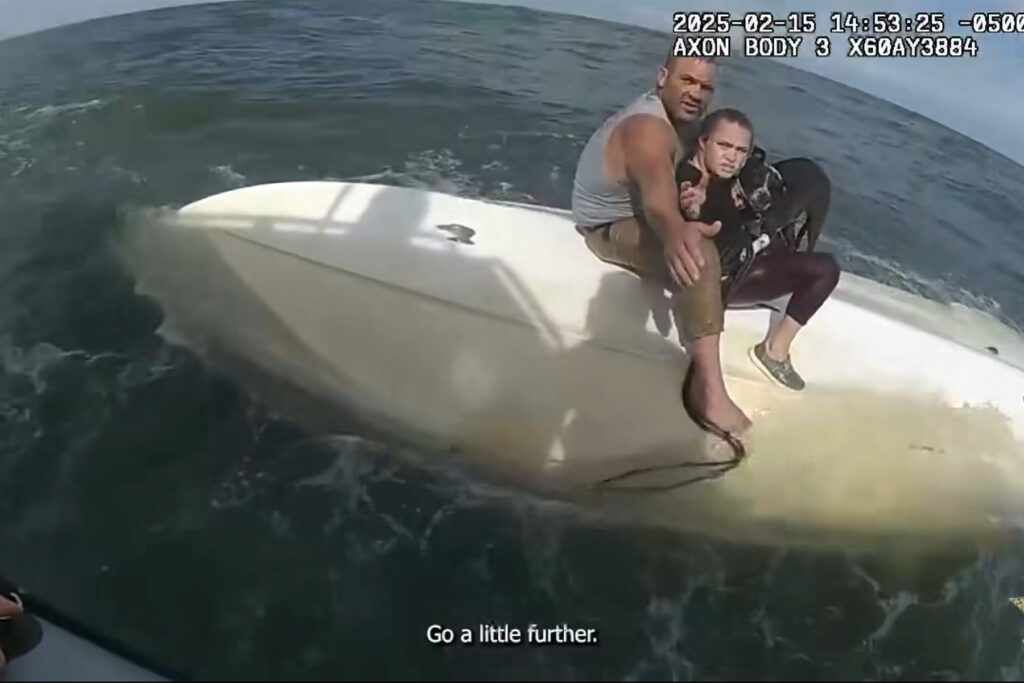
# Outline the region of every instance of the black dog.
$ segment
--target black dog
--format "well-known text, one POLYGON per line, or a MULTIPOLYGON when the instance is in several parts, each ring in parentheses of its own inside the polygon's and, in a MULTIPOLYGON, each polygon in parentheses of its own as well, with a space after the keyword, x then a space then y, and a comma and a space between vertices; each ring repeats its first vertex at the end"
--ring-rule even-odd
POLYGON ((830 204, 831 186, 828 178, 818 163, 806 158, 794 158, 781 161, 774 165, 767 164, 764 150, 756 146, 737 178, 741 192, 761 231, 781 235, 791 248, 812 252, 820 234, 830 204))

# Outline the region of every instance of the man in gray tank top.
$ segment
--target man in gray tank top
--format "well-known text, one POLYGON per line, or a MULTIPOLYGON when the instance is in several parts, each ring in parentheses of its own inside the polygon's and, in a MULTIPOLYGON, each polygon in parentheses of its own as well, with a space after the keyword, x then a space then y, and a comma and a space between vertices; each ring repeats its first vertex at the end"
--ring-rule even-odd
POLYGON ((724 326, 724 309, 720 284, 721 272, 717 248, 711 238, 722 227, 688 220, 680 212, 680 203, 700 193, 702 188, 676 187, 675 167, 687 155, 694 129, 712 101, 717 67, 713 61, 689 57, 675 57, 670 53, 657 74, 655 87, 608 118, 592 135, 581 154, 574 179, 572 210, 577 228, 596 257, 663 284, 677 294, 676 318, 682 339, 692 357, 691 379, 685 399, 690 412, 704 426, 731 432, 742 432, 751 422, 727 394, 720 363, 719 338, 724 326))

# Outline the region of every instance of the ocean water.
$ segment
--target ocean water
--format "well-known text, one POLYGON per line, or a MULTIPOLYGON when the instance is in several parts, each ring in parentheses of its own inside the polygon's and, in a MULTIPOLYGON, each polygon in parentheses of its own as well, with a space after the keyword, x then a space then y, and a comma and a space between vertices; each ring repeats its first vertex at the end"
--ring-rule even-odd
MULTIPOLYGON (((230 380, 155 335, 161 311, 134 291, 110 250, 126 208, 177 205, 230 188, 263 182, 327 178, 387 183, 567 207, 576 157, 596 124, 651 84, 666 37, 640 28, 512 8, 436 2, 278 0, 168 9, 72 26, 0 42, 0 571, 91 627, 195 678, 369 678, 600 679, 1024 679, 1024 618, 1006 599, 1024 593, 1024 547, 966 548, 920 566, 894 558, 733 545, 663 530, 607 524, 568 507, 432 466, 430 457, 354 431, 318 434, 280 418, 230 380), (426 634, 431 624, 476 631, 479 624, 594 628, 598 642, 589 646, 495 647, 432 644, 426 634)), ((716 105, 740 106, 751 115, 770 157, 811 156, 825 165, 835 186, 824 242, 847 269, 924 295, 984 311, 1024 330, 1024 168, 948 129, 860 92, 775 63, 740 59, 723 68, 716 105)))

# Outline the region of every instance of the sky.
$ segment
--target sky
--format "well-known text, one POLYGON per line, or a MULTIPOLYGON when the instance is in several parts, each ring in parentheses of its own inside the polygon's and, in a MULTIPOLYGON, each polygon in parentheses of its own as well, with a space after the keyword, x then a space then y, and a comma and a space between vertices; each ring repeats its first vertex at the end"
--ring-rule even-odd
MULTIPOLYGON (((732 0, 708 0, 702 4, 672 0, 452 0, 520 6, 591 17, 670 32, 675 11, 727 11, 740 18, 744 12, 770 11, 782 19, 790 12, 815 10, 817 31, 806 38, 798 57, 779 60, 789 65, 841 82, 892 102, 952 128, 1024 164, 1024 136, 1017 133, 1024 109, 1024 34, 977 34, 956 24, 961 19, 970 18, 975 12, 1024 12, 1024 0, 732 0), (871 58, 847 57, 848 35, 829 34, 831 12, 850 11, 863 18, 874 12, 900 11, 905 18, 920 12, 941 12, 946 20, 945 35, 973 36, 979 48, 977 57, 915 58, 871 58), (827 57, 813 56, 813 38, 828 35, 833 53, 827 57)), ((210 0, 0 0, 0 39, 11 36, 93 18, 174 5, 193 4, 210 0)), ((732 31, 734 45, 741 45, 743 29, 732 31)))

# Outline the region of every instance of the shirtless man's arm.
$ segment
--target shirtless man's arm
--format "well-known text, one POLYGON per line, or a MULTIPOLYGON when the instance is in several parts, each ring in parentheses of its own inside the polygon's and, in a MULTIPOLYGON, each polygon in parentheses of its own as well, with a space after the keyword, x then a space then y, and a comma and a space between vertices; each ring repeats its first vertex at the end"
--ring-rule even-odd
POLYGON ((680 195, 676 184, 671 152, 675 147, 675 132, 662 121, 650 116, 636 115, 622 122, 621 137, 626 177, 639 190, 645 218, 662 240, 666 263, 675 282, 680 286, 691 286, 699 279, 700 271, 704 266, 700 243, 703 238, 715 235, 721 227, 718 221, 711 225, 685 219, 680 211, 680 195))

